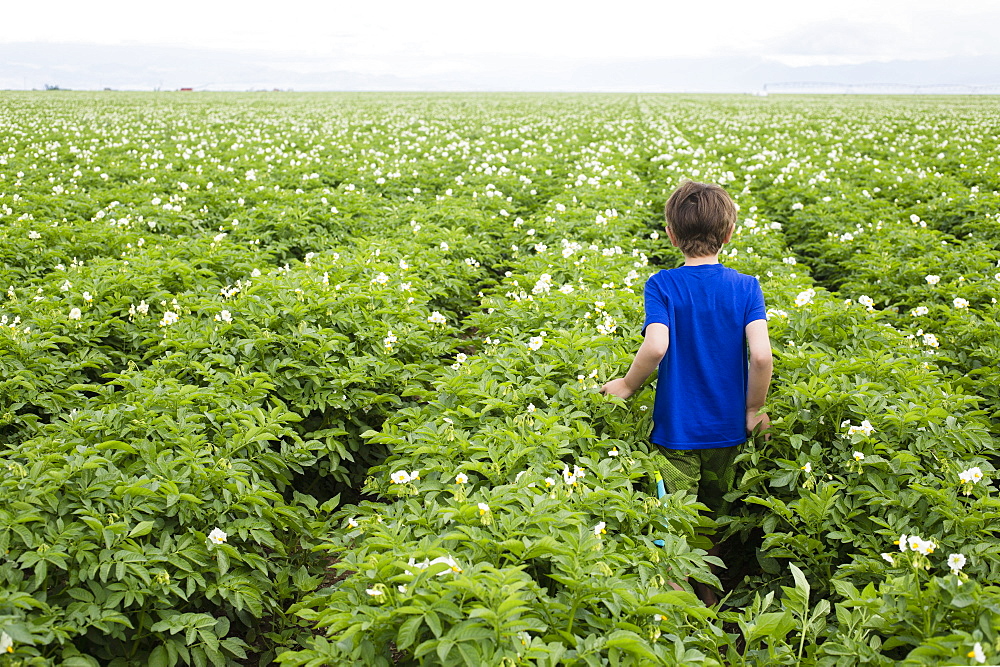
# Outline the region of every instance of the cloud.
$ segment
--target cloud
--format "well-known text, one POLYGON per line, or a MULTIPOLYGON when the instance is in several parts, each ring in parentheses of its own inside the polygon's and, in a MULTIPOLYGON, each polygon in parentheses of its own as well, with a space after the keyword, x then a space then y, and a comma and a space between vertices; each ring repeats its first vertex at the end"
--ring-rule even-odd
POLYGON ((869 24, 850 21, 839 20, 811 24, 785 35, 774 42, 772 48, 774 53, 804 56, 811 55, 835 55, 884 54, 889 55, 897 49, 897 45, 905 41, 904 31, 899 26, 869 24))
POLYGON ((757 46, 756 53, 771 60, 794 66, 859 64, 864 62, 898 60, 924 60, 963 56, 1000 55, 1000 41, 995 38, 994 27, 1000 24, 1000 12, 983 12, 965 15, 936 10, 910 13, 892 22, 883 22, 837 19, 807 24, 757 46))

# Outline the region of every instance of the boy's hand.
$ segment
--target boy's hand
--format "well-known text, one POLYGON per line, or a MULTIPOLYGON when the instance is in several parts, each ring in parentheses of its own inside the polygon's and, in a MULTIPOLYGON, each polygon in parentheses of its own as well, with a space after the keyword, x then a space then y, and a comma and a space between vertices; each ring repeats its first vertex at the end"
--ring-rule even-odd
POLYGON ((746 427, 748 434, 753 435, 760 433, 764 433, 765 439, 770 440, 770 434, 764 432, 768 430, 771 424, 768 414, 765 412, 758 413, 755 409, 747 410, 746 417, 746 427))
POLYGON ((617 396, 623 399, 627 399, 634 394, 634 390, 627 385, 624 378, 618 378, 603 385, 600 391, 603 394, 608 394, 617 396))

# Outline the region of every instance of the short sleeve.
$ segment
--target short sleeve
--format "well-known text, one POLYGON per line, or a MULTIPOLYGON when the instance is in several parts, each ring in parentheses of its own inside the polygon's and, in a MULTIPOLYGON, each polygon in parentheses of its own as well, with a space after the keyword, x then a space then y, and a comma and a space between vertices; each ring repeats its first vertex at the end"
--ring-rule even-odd
POLYGON ((745 314, 744 326, 745 326, 756 320, 767 319, 765 303, 763 293, 758 279, 753 278, 750 286, 745 314))
POLYGON ((649 324, 656 323, 661 323, 669 327, 671 326, 670 314, 668 309, 666 297, 661 290, 654 276, 649 277, 645 285, 644 294, 645 318, 641 334, 644 336, 646 328, 649 324))

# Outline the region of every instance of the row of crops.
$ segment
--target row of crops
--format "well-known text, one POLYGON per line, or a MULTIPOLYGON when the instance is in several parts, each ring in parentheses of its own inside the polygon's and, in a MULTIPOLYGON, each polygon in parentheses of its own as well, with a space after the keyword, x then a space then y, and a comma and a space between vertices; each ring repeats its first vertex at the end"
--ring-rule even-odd
POLYGON ((1000 114, 991 100, 479 95, 160 95, 5 94, 0 113, 0 530, 0 663, 85 665, 696 664, 976 664, 1000 655, 1000 556, 994 446, 1000 408, 996 298, 1000 292, 1000 114), (627 402, 599 394, 600 385, 625 371, 639 342, 644 281, 681 260, 662 234, 662 202, 683 177, 721 183, 740 204, 740 224, 721 261, 761 279, 777 366, 768 405, 774 433, 742 448, 732 515, 709 520, 693 496, 654 497, 647 441, 653 383, 627 402), (694 580, 724 588, 724 605, 707 609, 689 589, 694 580), (722 562, 706 553, 712 535, 723 538, 722 562))

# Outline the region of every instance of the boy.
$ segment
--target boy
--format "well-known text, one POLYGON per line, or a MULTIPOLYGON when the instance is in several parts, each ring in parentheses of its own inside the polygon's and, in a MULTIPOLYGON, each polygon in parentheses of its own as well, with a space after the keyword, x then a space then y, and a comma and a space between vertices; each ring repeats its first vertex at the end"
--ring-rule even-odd
MULTIPOLYGON (((772 360, 763 295, 758 280, 719 264, 718 255, 723 245, 732 239, 737 215, 735 204, 724 189, 717 185, 686 181, 671 195, 665 206, 666 230, 671 243, 684 253, 684 266, 654 274, 646 283, 643 341, 627 374, 604 385, 601 392, 627 398, 637 391, 658 366, 651 441, 658 446, 658 466, 667 492, 687 491, 693 493, 717 515, 728 509, 723 496, 731 490, 735 474, 733 463, 739 448, 751 433, 769 428, 771 422, 763 409, 772 374, 772 360)), ((699 585, 699 595, 710 605, 718 600, 710 589, 699 585)))

